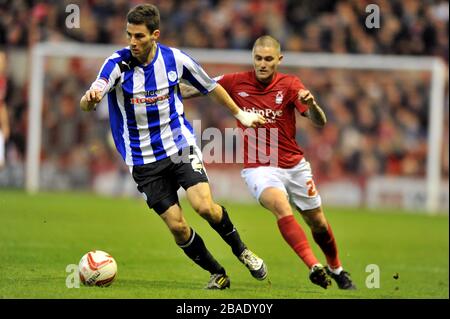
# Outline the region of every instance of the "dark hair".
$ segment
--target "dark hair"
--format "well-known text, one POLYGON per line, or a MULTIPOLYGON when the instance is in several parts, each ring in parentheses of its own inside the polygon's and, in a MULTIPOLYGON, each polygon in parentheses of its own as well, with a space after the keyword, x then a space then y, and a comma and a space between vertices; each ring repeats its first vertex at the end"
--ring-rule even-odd
POLYGON ((157 7, 151 4, 143 4, 135 7, 130 10, 127 15, 127 22, 131 24, 145 24, 147 28, 151 33, 159 28, 160 16, 159 11, 157 7))

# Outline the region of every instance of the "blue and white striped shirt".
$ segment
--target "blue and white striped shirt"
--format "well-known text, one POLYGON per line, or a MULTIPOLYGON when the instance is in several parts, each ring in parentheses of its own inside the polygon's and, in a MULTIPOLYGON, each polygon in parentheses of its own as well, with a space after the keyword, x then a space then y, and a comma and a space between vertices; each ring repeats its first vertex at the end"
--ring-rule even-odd
POLYGON ((170 156, 188 146, 195 145, 195 138, 192 126, 186 119, 180 90, 178 84, 182 78, 187 80, 202 93, 206 94, 215 88, 217 83, 207 75, 200 65, 183 52, 178 49, 167 47, 158 43, 154 59, 147 65, 142 65, 132 56, 129 46, 117 51, 105 61, 96 80, 91 87, 99 88, 108 94, 109 115, 112 134, 117 149, 128 166, 141 165, 161 160, 170 156))

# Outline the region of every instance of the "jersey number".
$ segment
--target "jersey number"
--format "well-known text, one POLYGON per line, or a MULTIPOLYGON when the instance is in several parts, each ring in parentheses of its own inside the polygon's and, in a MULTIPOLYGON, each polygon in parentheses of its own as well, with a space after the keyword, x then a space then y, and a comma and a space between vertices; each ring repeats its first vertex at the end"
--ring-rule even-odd
POLYGON ((195 154, 190 154, 189 157, 193 170, 197 172, 202 173, 203 167, 202 161, 200 159, 197 154, 193 153, 195 154))
POLYGON ((311 179, 307 181, 306 184, 308 187, 308 195, 312 197, 317 195, 317 192, 316 187, 313 180, 311 179))

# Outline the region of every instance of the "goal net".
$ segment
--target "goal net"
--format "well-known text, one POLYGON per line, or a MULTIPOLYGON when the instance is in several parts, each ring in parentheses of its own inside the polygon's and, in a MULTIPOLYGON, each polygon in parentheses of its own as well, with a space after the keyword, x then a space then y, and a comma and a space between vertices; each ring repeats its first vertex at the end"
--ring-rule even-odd
MULTIPOLYGON (((448 189, 445 182, 448 178, 448 91, 446 80, 447 65, 439 59, 427 57, 323 54, 306 54, 289 52, 285 54, 279 71, 297 75, 314 94, 327 115, 329 123, 322 129, 317 129, 306 119, 298 116, 296 138, 312 167, 316 182, 326 205, 387 206, 426 210, 430 212, 448 211, 448 189)), ((40 43, 33 48, 31 56, 31 74, 28 136, 25 185, 28 192, 35 192, 41 189, 87 189, 106 194, 135 194, 136 190, 128 171, 114 148, 109 130, 108 107, 103 102, 93 114, 80 112, 78 101, 95 77, 104 60, 119 48, 113 46, 66 43, 40 43)), ((237 145, 226 141, 227 135, 222 133, 222 139, 213 138, 209 133, 235 127, 235 122, 224 107, 215 105, 208 96, 185 101, 186 116, 194 125, 199 143, 204 150, 204 159, 215 196, 236 200, 251 200, 249 193, 238 175, 242 164, 227 162, 224 157, 237 145), (224 156, 216 154, 223 149, 224 156)), ((189 54, 199 62, 211 76, 251 69, 251 51, 186 49, 189 54)))

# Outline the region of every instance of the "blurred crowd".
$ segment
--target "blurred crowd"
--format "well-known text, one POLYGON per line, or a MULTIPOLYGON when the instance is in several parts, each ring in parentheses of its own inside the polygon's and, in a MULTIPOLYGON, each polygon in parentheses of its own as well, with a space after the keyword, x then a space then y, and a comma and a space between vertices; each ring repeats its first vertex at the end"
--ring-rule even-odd
MULTIPOLYGON (((319 169, 318 171, 329 178, 341 178, 350 173, 362 177, 382 175, 417 177, 425 175, 427 148, 430 82, 426 80, 426 75, 416 72, 393 72, 362 71, 350 72, 331 70, 318 71, 308 70, 300 73, 315 93, 319 91, 319 100, 326 110, 329 123, 321 130, 301 125, 298 130, 298 139, 319 169)), ((443 163, 443 173, 448 177, 448 160, 443 163)), ((448 140, 443 142, 448 145, 448 140)))
MULTIPOLYGON (((161 13, 161 43, 178 47, 237 49, 250 49, 254 40, 260 35, 271 34, 280 40, 283 51, 413 55, 426 55, 439 56, 448 63, 448 1, 392 0, 305 1, 283 0, 242 1, 236 0, 154 0, 161 13), (365 22, 367 15, 366 6, 373 3, 380 7, 380 28, 367 29, 365 22)), ((424 176, 427 147, 428 109, 430 86, 430 74, 419 72, 387 72, 298 69, 282 69, 282 71, 299 75, 307 87, 314 93, 327 114, 329 122, 323 130, 318 130, 300 117, 297 122, 297 140, 312 163, 315 173, 323 178, 364 177, 380 174, 410 176, 424 176)), ((92 117, 80 112, 78 106, 79 99, 95 77, 103 59, 87 60, 72 58, 62 62, 50 61, 46 71, 44 102, 42 148, 43 169, 48 171, 47 176, 58 176, 58 170, 65 170, 69 176, 67 180, 49 177, 48 184, 61 183, 61 187, 84 187, 93 176, 119 169, 120 174, 127 173, 111 144, 108 129, 107 105, 103 105, 92 117)), ((12 48, 26 50, 37 41, 70 41, 127 45, 124 30, 127 10, 142 1, 110 0, 60 1, 0 0, 0 48, 8 54, 12 48), (65 24, 68 13, 64 10, 68 4, 77 4, 80 9, 80 28, 67 28, 65 24)), ((12 81, 12 71, 27 65, 14 65, 1 76, 7 84, 6 100, 11 126, 7 150, 8 163, 23 163, 26 149, 26 135, 28 124, 27 81, 12 81)), ((234 127, 234 122, 222 107, 207 107, 212 102, 207 97, 187 102, 187 116, 190 120, 202 119, 202 127, 234 127)), ((448 91, 446 99, 444 147, 442 171, 448 177, 448 91)), ((203 65, 212 77, 231 70, 213 65, 203 65)))
MULTIPOLYGON (((162 42, 173 46, 234 49, 250 49, 255 38, 264 34, 270 34, 279 39, 285 50, 309 52, 364 53, 430 55, 436 55, 448 60, 448 28, 449 6, 448 1, 432 0, 354 0, 341 1, 329 0, 312 1, 290 0, 156 0, 150 1, 159 7, 161 15, 162 42), (371 11, 366 12, 366 7, 370 4, 377 4, 380 10, 380 29, 366 27, 366 20, 371 11)), ((91 43, 105 43, 124 44, 124 21, 129 8, 141 2, 140 0, 72 0, 68 1, 50 0, 0 0, 0 45, 15 46, 25 46, 34 41, 56 41, 67 39, 91 43), (80 28, 67 28, 65 23, 68 15, 66 8, 68 4, 77 4, 80 9, 80 28)))

